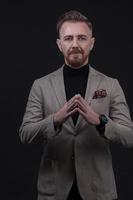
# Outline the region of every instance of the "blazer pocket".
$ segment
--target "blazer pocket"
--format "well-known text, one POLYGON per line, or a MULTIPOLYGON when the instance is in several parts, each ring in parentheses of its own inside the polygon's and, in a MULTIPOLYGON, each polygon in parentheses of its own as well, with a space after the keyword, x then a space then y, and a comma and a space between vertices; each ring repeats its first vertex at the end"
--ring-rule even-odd
POLYGON ((110 103, 110 101, 108 97, 103 97, 105 98, 101 98, 93 99, 91 100, 90 105, 94 110, 96 112, 101 114, 102 113, 108 115, 109 111, 110 103))
POLYGON ((48 158, 44 158, 44 159, 41 164, 39 174, 39 183, 42 188, 43 186, 43 190, 45 190, 46 194, 49 195, 54 195, 54 194, 56 190, 57 168, 57 160, 53 160, 48 158))

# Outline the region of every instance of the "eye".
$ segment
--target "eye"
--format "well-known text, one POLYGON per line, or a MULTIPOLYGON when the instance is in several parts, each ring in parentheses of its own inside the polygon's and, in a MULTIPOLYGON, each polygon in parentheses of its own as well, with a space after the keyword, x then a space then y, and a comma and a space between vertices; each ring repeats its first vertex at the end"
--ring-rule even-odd
POLYGON ((72 41, 73 39, 73 37, 71 36, 66 36, 65 38, 64 36, 64 41, 72 41))
POLYGON ((85 36, 78 36, 78 40, 81 41, 86 41, 87 39, 87 37, 85 36))

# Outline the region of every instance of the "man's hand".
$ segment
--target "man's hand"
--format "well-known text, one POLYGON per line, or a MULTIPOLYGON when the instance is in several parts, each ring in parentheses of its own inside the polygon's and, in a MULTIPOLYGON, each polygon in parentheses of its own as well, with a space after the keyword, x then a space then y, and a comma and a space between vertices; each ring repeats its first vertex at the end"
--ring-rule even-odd
POLYGON ((75 101, 76 97, 77 99, 76 94, 75 96, 71 98, 68 102, 66 102, 62 108, 57 112, 54 114, 54 125, 56 126, 60 125, 68 119, 68 117, 75 113, 77 110, 76 104, 75 101))
POLYGON ((97 125, 101 122, 99 120, 99 116, 96 112, 95 113, 92 109, 88 104, 81 96, 82 95, 75 95, 75 96, 71 98, 68 102, 66 102, 62 108, 56 113, 54 115, 54 125, 56 126, 60 125, 68 119, 68 117, 69 117, 74 114, 74 113, 78 111, 84 118, 87 122, 92 124, 97 125))
POLYGON ((100 123, 99 116, 96 112, 93 111, 93 110, 89 105, 81 96, 82 95, 76 95, 76 98, 74 99, 77 109, 77 110, 83 117, 87 122, 92 124, 97 125, 100 123))

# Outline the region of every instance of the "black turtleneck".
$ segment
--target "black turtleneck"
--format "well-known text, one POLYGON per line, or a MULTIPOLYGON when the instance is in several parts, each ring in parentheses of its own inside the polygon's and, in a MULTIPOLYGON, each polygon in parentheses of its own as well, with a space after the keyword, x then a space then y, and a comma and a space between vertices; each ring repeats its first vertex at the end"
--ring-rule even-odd
MULTIPOLYGON (((78 69, 74 69, 66 65, 64 66, 63 71, 64 79, 65 89, 67 101, 73 97, 74 95, 79 94, 84 98, 85 96, 86 89, 88 77, 89 71, 89 66, 88 64, 84 66, 82 66, 82 67, 78 69)), ((73 115, 73 119, 75 125, 76 124, 78 117, 78 113, 77 113, 73 115)))

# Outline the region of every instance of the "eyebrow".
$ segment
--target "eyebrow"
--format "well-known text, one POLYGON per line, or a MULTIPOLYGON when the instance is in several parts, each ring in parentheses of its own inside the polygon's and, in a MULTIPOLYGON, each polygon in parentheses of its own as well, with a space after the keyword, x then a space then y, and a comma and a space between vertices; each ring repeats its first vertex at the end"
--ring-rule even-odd
MULTIPOLYGON (((87 35, 83 34, 78 34, 80 35, 76 35, 76 37, 86 37, 87 39, 87 35)), ((66 35, 62 38, 70 37, 73 37, 73 35, 66 35)))

